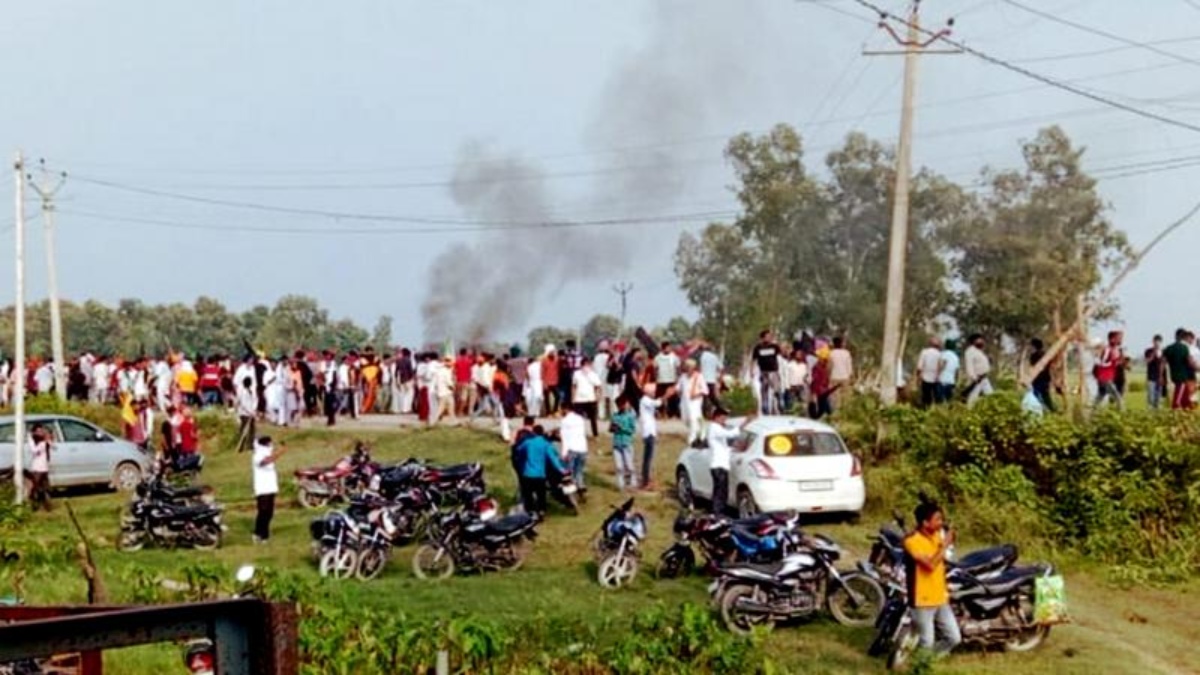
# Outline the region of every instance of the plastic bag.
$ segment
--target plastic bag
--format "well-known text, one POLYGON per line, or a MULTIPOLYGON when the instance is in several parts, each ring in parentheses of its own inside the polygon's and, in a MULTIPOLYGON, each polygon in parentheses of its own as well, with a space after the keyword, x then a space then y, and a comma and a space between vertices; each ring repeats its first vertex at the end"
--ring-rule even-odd
POLYGON ((1039 577, 1035 581, 1035 596, 1034 619, 1035 623, 1045 625, 1063 623, 1068 621, 1067 607, 1064 578, 1060 575, 1039 577))

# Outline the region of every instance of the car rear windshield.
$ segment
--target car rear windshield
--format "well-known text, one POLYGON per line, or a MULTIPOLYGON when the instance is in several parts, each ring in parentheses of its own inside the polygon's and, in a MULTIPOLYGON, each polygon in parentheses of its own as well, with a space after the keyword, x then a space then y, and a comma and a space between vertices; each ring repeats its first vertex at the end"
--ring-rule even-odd
POLYGON ((844 454, 846 450, 841 440, 836 434, 828 433, 800 432, 769 435, 765 440, 764 449, 766 456, 771 457, 823 456, 844 454))

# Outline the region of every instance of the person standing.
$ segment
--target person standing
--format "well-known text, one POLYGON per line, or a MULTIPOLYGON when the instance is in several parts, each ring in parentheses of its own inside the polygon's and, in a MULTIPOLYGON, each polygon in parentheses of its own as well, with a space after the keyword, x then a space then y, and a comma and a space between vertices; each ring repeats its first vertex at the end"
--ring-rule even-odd
POLYGON ((236 450, 240 453, 251 447, 256 437, 256 425, 258 404, 253 381, 250 377, 245 377, 238 385, 236 395, 236 412, 239 419, 239 437, 236 450))
POLYGON ((592 360, 592 368, 601 384, 597 402, 597 417, 601 420, 608 420, 616 411, 612 400, 608 394, 607 382, 611 353, 608 340, 601 340, 597 346, 597 351, 592 360))
POLYGON ((935 336, 929 340, 929 345, 919 353, 916 369, 920 380, 920 387, 921 405, 927 408, 939 401, 938 390, 938 378, 941 361, 941 340, 935 336))
POLYGON ((547 503, 547 466, 551 466, 561 475, 565 475, 568 470, 563 465, 554 446, 546 437, 543 427, 535 425, 531 434, 518 444, 516 455, 523 459, 520 481, 522 500, 526 512, 540 517, 545 514, 547 503))
POLYGON ((633 437, 636 431, 637 420, 629 401, 622 396, 617 398, 617 410, 611 417, 610 429, 613 437, 613 454, 616 472, 617 487, 619 491, 624 491, 628 487, 631 491, 637 488, 636 470, 633 459, 633 437))
POLYGON ((806 397, 810 376, 808 363, 804 351, 796 347, 784 364, 783 372, 786 376, 785 404, 784 408, 788 413, 797 408, 804 409, 806 405, 806 397))
POLYGON ((721 359, 714 350, 711 344, 702 343, 699 361, 699 369, 708 389, 708 393, 705 400, 706 414, 711 415, 717 408, 721 407, 719 399, 720 380, 722 373, 721 359))
POLYGON ((1190 410, 1193 406, 1192 397, 1195 390, 1196 362, 1192 355, 1189 343, 1191 335, 1186 329, 1181 328, 1176 331, 1174 343, 1163 350, 1163 356, 1174 390, 1172 398, 1172 409, 1190 410))
POLYGON ((940 354, 938 376, 938 403, 948 403, 954 398, 954 392, 957 382, 957 375, 960 368, 960 360, 956 351, 957 343, 955 339, 946 339, 940 354))
POLYGON ((416 391, 416 368, 412 352, 409 348, 403 347, 400 351, 395 363, 395 381, 399 383, 399 390, 397 398, 398 404, 397 413, 403 414, 415 413, 414 406, 416 391))
POLYGON ((559 407, 562 403, 559 392, 560 370, 560 362, 554 345, 545 345, 543 357, 541 359, 541 375, 543 386, 543 403, 546 415, 553 415, 558 412, 559 407))
POLYGON ((691 447, 700 444, 702 439, 703 404, 707 394, 707 387, 695 361, 689 359, 683 363, 683 374, 679 386, 681 390, 682 414, 687 426, 687 446, 691 447))
POLYGON ((774 414, 778 412, 778 397, 780 393, 781 381, 780 372, 780 347, 774 342, 771 330, 763 330, 759 336, 759 341, 753 349, 753 360, 758 372, 761 407, 762 414, 774 414))
MULTIPOLYGON (((1046 411, 1053 412, 1055 409, 1051 393, 1054 363, 1052 361, 1032 379, 1031 386, 1033 393, 1046 411)), ((1042 360, 1046 353, 1043 341, 1035 337, 1030 341, 1031 350, 1028 360, 1030 368, 1042 360)))
POLYGON ((32 511, 43 509, 47 512, 51 511, 50 483, 49 479, 52 445, 50 432, 44 427, 40 425, 33 425, 31 432, 31 452, 32 458, 29 469, 30 487, 29 495, 32 511))
POLYGON ((1098 407, 1107 399, 1118 408, 1123 408, 1121 394, 1117 387, 1117 370, 1124 367, 1124 358, 1121 346, 1121 333, 1117 331, 1109 331, 1105 345, 1100 351, 1098 359, 1093 369, 1093 373, 1097 386, 1097 393, 1092 407, 1098 407))
POLYGON ((1147 371, 1147 402, 1150 409, 1159 409, 1166 392, 1168 375, 1162 347, 1163 341, 1162 336, 1156 334, 1153 338, 1151 347, 1145 350, 1144 358, 1147 371))
POLYGON ((815 420, 819 420, 823 417, 830 415, 832 411, 831 402, 829 349, 826 345, 817 349, 815 355, 816 361, 811 370, 810 395, 808 407, 809 417, 815 420))
POLYGON ((673 390, 677 391, 680 378, 679 372, 681 363, 670 342, 664 341, 658 354, 654 357, 653 362, 655 370, 655 397, 666 399, 666 417, 676 418, 681 416, 680 403, 679 393, 667 395, 667 390, 673 390))
POLYGON ((574 339, 567 339, 565 343, 565 348, 560 360, 559 384, 560 406, 570 406, 574 403, 571 397, 573 393, 574 375, 582 366, 582 355, 574 339))
POLYGON ((969 345, 963 357, 965 375, 969 384, 966 393, 966 403, 971 406, 979 397, 992 394, 993 390, 989 377, 991 368, 990 360, 984 351, 985 341, 981 334, 973 334, 968 341, 969 345))
POLYGON ((592 366, 592 360, 585 356, 581 358, 580 368, 574 371, 571 398, 574 409, 587 418, 590 424, 591 433, 593 438, 598 437, 598 399, 602 381, 592 366))
POLYGON ((848 396, 854 372, 853 359, 851 353, 846 346, 844 336, 835 336, 832 342, 833 348, 829 356, 831 392, 834 398, 833 403, 835 409, 841 408, 848 396))
POLYGON ((430 360, 431 390, 434 403, 431 407, 427 425, 432 426, 440 422, 443 417, 447 417, 452 421, 456 420, 455 405, 455 380, 454 367, 455 363, 451 356, 447 356, 442 364, 435 359, 430 360))
POLYGON ((277 460, 286 452, 286 447, 281 443, 277 450, 270 437, 264 436, 254 442, 252 457, 252 480, 256 503, 256 515, 253 541, 257 544, 266 544, 270 538, 270 527, 275 507, 275 500, 278 490, 277 460))
POLYGON ((563 459, 581 495, 586 492, 585 479, 584 475, 588 453, 587 438, 584 416, 576 405, 566 407, 567 413, 562 417, 560 431, 563 459))
POLYGON ((719 515, 728 507, 730 462, 731 456, 730 441, 738 436, 753 419, 753 415, 747 417, 741 426, 732 428, 727 426, 727 411, 719 409, 714 412, 707 434, 708 447, 710 455, 710 468, 712 487, 711 513, 719 515))
MULTIPOLYGON (((644 490, 649 490, 653 488, 652 473, 652 464, 654 456, 657 436, 657 412, 663 404, 664 399, 655 397, 656 390, 654 385, 648 383, 639 402, 638 414, 643 442, 643 453, 641 485, 644 490)), ((667 390, 666 395, 672 392, 667 390)))
POLYGON ((949 591, 946 573, 946 556, 956 537, 953 530, 943 533, 945 523, 942 511, 935 503, 923 502, 914 510, 917 529, 905 538, 906 565, 909 582, 909 602, 913 619, 923 648, 942 654, 948 653, 961 642, 961 632, 949 602, 949 591), (935 636, 940 633, 941 640, 935 642, 935 636))
POLYGON ((527 415, 536 418, 542 415, 543 398, 545 389, 543 381, 542 368, 542 359, 530 358, 526 367, 526 381, 523 390, 527 415))

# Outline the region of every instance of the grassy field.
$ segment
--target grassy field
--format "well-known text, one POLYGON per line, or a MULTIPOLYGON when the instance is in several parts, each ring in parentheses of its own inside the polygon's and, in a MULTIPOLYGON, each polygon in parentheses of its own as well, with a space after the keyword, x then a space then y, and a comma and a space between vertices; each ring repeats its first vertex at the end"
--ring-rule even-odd
MULTIPOLYGON (((607 593, 596 584, 588 543, 609 507, 621 498, 612 487, 611 459, 603 449, 592 454, 589 474, 590 500, 578 518, 555 512, 541 529, 541 535, 525 568, 517 573, 457 578, 441 583, 421 582, 410 572, 411 548, 398 549, 382 577, 371 583, 323 581, 323 592, 340 593, 357 604, 422 617, 470 610, 496 619, 542 617, 602 622, 657 603, 706 602, 705 578, 657 581, 648 573, 659 553, 670 544, 670 524, 678 507, 660 494, 638 494, 638 505, 648 517, 647 564, 631 588, 607 593)), ((1200 672, 1200 612, 1195 601, 1200 584, 1166 589, 1118 590, 1104 583, 1102 571, 1067 563, 1068 592, 1075 623, 1055 629, 1046 645, 1029 655, 963 653, 938 666, 938 673, 1063 673, 1133 675, 1200 672)), ((287 478, 269 546, 251 545, 252 506, 248 456, 210 448, 203 481, 217 488, 229 528, 225 545, 216 552, 145 550, 134 553, 118 553, 112 545, 124 499, 112 493, 76 494, 69 498, 96 545, 99 564, 114 601, 131 598, 135 570, 144 569, 166 578, 179 578, 185 565, 201 560, 219 563, 231 570, 246 562, 318 577, 310 555, 307 525, 315 513, 297 507, 287 478)), ((382 462, 416 456, 438 461, 484 461, 491 493, 510 505, 516 491, 503 444, 495 434, 458 429, 355 432, 320 430, 278 431, 291 449, 280 465, 285 477, 295 468, 336 461, 355 437, 369 439, 382 462)), ((766 646, 788 673, 849 673, 882 672, 882 664, 864 655, 871 631, 845 629, 823 618, 803 625, 780 627, 766 646)), ((29 604, 83 602, 85 586, 75 567, 62 562, 28 566, 24 589, 29 604)), ((177 672, 181 664, 178 645, 159 645, 106 653, 108 672, 126 674, 177 672)), ((36 516, 21 531, 5 535, 8 546, 38 548, 34 541, 53 547, 71 532, 64 508, 36 516)), ((892 505, 873 505, 861 524, 814 523, 811 528, 829 535, 851 551, 847 566, 867 549, 869 536, 892 505)), ((682 439, 667 438, 656 469, 661 483, 667 486, 682 439)), ((0 594, 6 593, 13 571, 0 568, 0 594)), ((868 481, 876 480, 868 466, 868 481)))

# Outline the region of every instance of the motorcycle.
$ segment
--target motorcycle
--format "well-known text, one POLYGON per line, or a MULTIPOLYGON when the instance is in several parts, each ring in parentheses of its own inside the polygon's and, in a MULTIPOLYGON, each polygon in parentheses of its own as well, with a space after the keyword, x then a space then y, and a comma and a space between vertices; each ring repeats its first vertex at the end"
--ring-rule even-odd
POLYGON ((295 470, 294 475, 297 485, 297 499, 302 506, 310 509, 323 507, 334 501, 344 501, 362 492, 372 485, 373 478, 379 470, 379 466, 371 460, 369 449, 365 444, 357 443, 351 455, 343 458, 332 467, 322 467, 295 470))
MULTIPOLYGON (((1008 652, 1025 652, 1037 648, 1049 635, 1050 625, 1036 622, 1034 615, 1037 578, 1055 575, 1053 565, 1040 564, 1010 568, 986 580, 977 577, 962 569, 951 569, 947 574, 950 590, 950 604, 965 644, 983 647, 999 646, 1008 652)), ((888 669, 904 669, 921 643, 905 598, 896 597, 889 601, 878 622, 877 635, 883 634, 891 648, 888 658, 888 669)))
MULTIPOLYGON (((894 512, 893 519, 898 528, 886 524, 881 526, 874 540, 868 560, 875 567, 884 575, 898 575, 902 586, 905 573, 904 568, 904 541, 905 522, 903 516, 894 512)), ((1019 549, 1011 543, 974 551, 956 559, 952 555, 946 560, 948 569, 960 568, 979 578, 984 579, 996 576, 1014 565, 1019 556, 1019 549)))
POLYGON ((633 511, 633 498, 630 498, 610 514, 604 521, 596 538, 595 551, 598 563, 597 577, 600 584, 607 588, 617 588, 632 582, 638 571, 641 556, 640 543, 645 538, 647 529, 645 519, 642 514, 633 511))
POLYGON ((764 563, 775 562, 799 547, 801 540, 798 524, 798 518, 795 514, 780 512, 761 514, 744 519, 732 520, 725 516, 713 514, 695 514, 688 510, 680 513, 672 527, 677 541, 660 556, 657 572, 658 578, 673 578, 691 573, 696 564, 696 557, 692 547, 694 543, 700 549, 707 570, 717 571, 719 565, 737 562, 764 563))
POLYGON ((204 456, 197 452, 189 453, 173 452, 155 461, 154 472, 160 476, 162 480, 178 483, 191 483, 197 479, 203 467, 204 461, 204 456))
POLYGON ((224 529, 221 516, 222 507, 214 503, 198 503, 159 500, 155 496, 164 494, 161 490, 156 493, 153 488, 148 488, 132 498, 129 512, 122 515, 121 524, 117 540, 117 548, 126 552, 140 550, 148 542, 170 547, 183 545, 202 550, 219 549, 224 529))
POLYGON ((470 463, 442 466, 425 464, 422 460, 410 459, 400 464, 382 469, 371 483, 371 490, 391 500, 404 491, 417 487, 425 488, 439 506, 454 506, 462 503, 461 498, 472 493, 482 493, 486 488, 481 463, 470 463))
POLYGON ((310 531, 313 541, 313 552, 318 562, 318 569, 321 577, 330 576, 340 579, 349 577, 357 572, 362 536, 359 522, 345 512, 331 512, 320 518, 316 519, 310 523, 310 531))
POLYGON ((537 519, 529 514, 521 513, 488 520, 484 520, 466 510, 460 509, 441 515, 430 524, 430 539, 414 552, 412 565, 415 576, 424 579, 446 579, 456 571, 469 572, 492 570, 514 571, 522 567, 526 554, 526 540, 532 542, 536 537, 537 519))
POLYGON ((867 627, 873 624, 884 603, 884 591, 874 580, 858 571, 841 572, 833 565, 842 555, 839 546, 827 537, 816 535, 805 538, 802 549, 784 556, 780 561, 769 564, 740 563, 722 568, 721 575, 709 588, 712 601, 719 610, 723 623, 731 632, 747 634, 757 625, 771 630, 777 621, 808 617, 826 608, 838 623, 852 627, 867 627))

